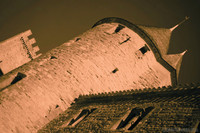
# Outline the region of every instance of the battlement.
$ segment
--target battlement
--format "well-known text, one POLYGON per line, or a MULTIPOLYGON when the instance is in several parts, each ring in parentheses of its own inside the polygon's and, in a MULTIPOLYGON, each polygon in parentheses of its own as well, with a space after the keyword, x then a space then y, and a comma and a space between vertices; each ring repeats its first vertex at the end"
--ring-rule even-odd
POLYGON ((4 41, 0 42, 0 76, 7 73, 20 66, 40 56, 42 54, 38 54, 39 48, 38 46, 33 46, 36 42, 35 38, 29 38, 32 34, 31 30, 27 30, 27 31, 21 33, 8 39, 4 41))
MULTIPOLYGON (((146 33, 139 27, 125 20, 117 18, 106 19, 105 23, 100 23, 91 29, 71 40, 53 49, 42 56, 34 60, 38 47, 33 47, 34 39, 29 39, 30 31, 21 34, 10 39, 15 43, 4 42, 3 44, 9 44, 4 47, 0 60, 2 58, 1 67, 3 73, 13 71, 1 77, 0 82, 0 91, 1 95, 0 100, 0 113, 5 115, 0 117, 2 124, 1 132, 36 132, 68 108, 69 108, 76 98, 78 98, 77 107, 81 107, 89 105, 93 105, 97 106, 110 103, 121 102, 126 103, 130 100, 138 104, 155 101, 165 101, 170 98, 168 94, 172 95, 175 100, 185 96, 186 102, 188 94, 193 94, 198 99, 197 93, 199 89, 189 90, 181 90, 170 91, 172 87, 167 87, 160 90, 155 88, 169 85, 174 87, 177 84, 176 69, 174 68, 163 59, 156 45, 146 33), (10 56, 5 56, 6 48, 10 56), (140 89, 138 88, 154 88, 152 89, 140 89), (95 94, 88 96, 85 94, 95 94), (29 61, 26 65, 22 65, 29 61), (81 97, 78 95, 86 95, 81 97), (14 69, 19 66, 21 67, 14 69)), ((92 112, 89 108, 80 113, 80 120, 78 116, 72 119, 69 125, 73 126, 89 114, 93 114, 96 110, 92 112)), ((196 104, 198 101, 193 100, 192 103, 196 104)))

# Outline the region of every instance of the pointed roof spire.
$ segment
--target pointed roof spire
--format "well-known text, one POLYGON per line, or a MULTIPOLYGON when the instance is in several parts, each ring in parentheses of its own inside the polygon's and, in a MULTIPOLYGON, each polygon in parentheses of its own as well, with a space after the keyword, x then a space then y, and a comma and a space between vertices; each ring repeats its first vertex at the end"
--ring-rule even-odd
POLYGON ((178 27, 180 25, 189 19, 191 17, 185 16, 185 19, 180 22, 176 25, 174 27, 170 28, 170 31, 172 31, 178 27))
POLYGON ((138 25, 139 29, 140 27, 144 32, 148 34, 150 38, 154 41, 156 46, 160 52, 162 56, 163 55, 166 55, 168 51, 170 40, 171 36, 171 32, 170 29, 164 28, 158 28, 152 27, 142 26, 138 25))
POLYGON ((186 49, 184 52, 177 54, 172 54, 163 56, 164 59, 175 69, 176 69, 177 76, 178 78, 179 73, 182 60, 182 59, 184 55, 187 51, 186 49))
POLYGON ((167 54, 169 46, 171 35, 173 30, 177 27, 184 22, 189 19, 189 17, 185 17, 185 19, 175 26, 169 29, 170 28, 159 28, 144 26, 138 25, 139 28, 145 33, 146 33, 153 42, 159 51, 163 59, 176 70, 177 78, 178 78, 179 73, 183 56, 186 52, 187 50, 181 53, 177 54, 167 54))
POLYGON ((176 28, 190 18, 187 15, 184 20, 183 20, 179 23, 173 27, 169 29, 170 28, 161 28, 151 27, 138 25, 138 27, 142 29, 155 43, 155 44, 162 56, 167 54, 169 46, 171 35, 173 30, 176 29, 176 28))
POLYGON ((188 51, 186 49, 185 51, 180 54, 182 55, 186 55, 184 54, 188 51))

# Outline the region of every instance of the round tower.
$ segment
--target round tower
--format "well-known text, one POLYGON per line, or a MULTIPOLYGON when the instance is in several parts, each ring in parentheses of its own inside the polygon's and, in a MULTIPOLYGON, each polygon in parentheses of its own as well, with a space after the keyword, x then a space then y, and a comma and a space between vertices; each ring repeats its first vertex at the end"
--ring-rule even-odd
POLYGON ((28 63, 1 77, 0 82, 0 114, 2 114, 0 117, 0 130, 7 133, 12 132, 35 132, 59 114, 68 108, 75 98, 82 94, 86 94, 126 90, 131 89, 139 89, 176 85, 177 81, 177 75, 183 54, 173 55, 167 55, 167 51, 172 30, 163 28, 155 28, 135 25, 125 20, 118 18, 106 18, 96 23, 90 30, 50 51, 36 59, 28 63))

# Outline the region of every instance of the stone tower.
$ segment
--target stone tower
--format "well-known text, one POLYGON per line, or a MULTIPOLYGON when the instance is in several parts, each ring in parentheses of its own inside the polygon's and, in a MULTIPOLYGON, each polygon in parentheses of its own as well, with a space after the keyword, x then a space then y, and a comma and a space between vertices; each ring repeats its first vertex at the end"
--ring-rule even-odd
POLYGON ((31 30, 28 30, 24 32, 17 35, 2 42, 0 42, 0 76, 7 73, 28 62, 40 56, 42 54, 38 54, 35 52, 38 52, 40 47, 36 46, 33 47, 33 44, 36 42, 34 38, 29 39, 28 37, 33 34, 32 33, 31 30))
POLYGON ((136 89, 150 88, 173 85, 177 85, 177 76, 183 55, 183 53, 175 55, 167 55, 167 51, 169 46, 170 37, 173 30, 165 28, 158 28, 141 26, 135 25, 125 20, 118 18, 106 18, 96 23, 90 30, 50 51, 36 59, 17 69, 1 77, 0 82, 0 97, 0 114, 4 114, 0 116, 0 130, 7 133, 12 132, 35 132, 70 106, 74 99, 83 94, 87 94, 136 89))

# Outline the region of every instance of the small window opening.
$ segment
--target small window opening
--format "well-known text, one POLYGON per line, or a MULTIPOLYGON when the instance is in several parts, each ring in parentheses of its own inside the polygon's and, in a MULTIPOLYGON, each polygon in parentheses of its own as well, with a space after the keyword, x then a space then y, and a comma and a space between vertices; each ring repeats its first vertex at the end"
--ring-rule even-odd
POLYGON ((80 40, 82 38, 78 38, 74 41, 76 42, 80 40))
POLYGON ((95 110, 97 109, 95 108, 92 109, 88 110, 90 109, 85 109, 81 111, 77 117, 72 119, 69 123, 68 126, 72 126, 73 127, 79 123, 84 119, 95 110))
POLYGON ((144 54, 148 51, 150 51, 150 50, 146 44, 145 45, 145 46, 139 49, 142 53, 143 54, 144 54))
POLYGON ((115 68, 112 72, 113 73, 115 73, 120 70, 117 68, 115 68))
POLYGON ((132 109, 129 113, 128 111, 128 114, 125 114, 121 121, 118 121, 118 125, 115 125, 111 128, 114 129, 121 129, 123 128, 125 130, 132 130, 145 116, 155 107, 149 107, 144 109, 140 108, 136 108, 132 109))
POLYGON ((11 84, 11 85, 16 83, 26 77, 26 75, 22 73, 18 72, 17 76, 16 76, 10 84, 11 84))
POLYGON ((57 57, 53 56, 52 55, 50 59, 57 59, 57 57))
POLYGON ((115 33, 117 33, 124 28, 126 28, 124 26, 120 25, 119 24, 115 31, 115 33))
POLYGON ((135 108, 133 109, 132 109, 128 116, 123 120, 122 119, 118 127, 116 128, 118 129, 125 128, 128 126, 126 125, 130 125, 128 124, 133 122, 131 120, 135 117, 140 115, 140 112, 144 111, 140 108, 135 108))
POLYGON ((72 74, 71 71, 67 70, 67 73, 72 74))
POLYGON ((60 106, 58 105, 57 104, 55 108, 58 108, 60 106))
POLYGON ((136 127, 139 122, 149 113, 155 108, 153 107, 147 107, 146 109, 145 107, 145 111, 144 109, 141 114, 138 118, 134 123, 131 123, 131 125, 128 129, 128 130, 132 130, 135 126, 136 127))
POLYGON ((4 75, 3 74, 2 70, 0 68, 0 76, 4 75))

